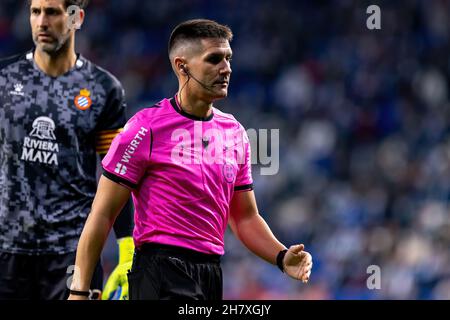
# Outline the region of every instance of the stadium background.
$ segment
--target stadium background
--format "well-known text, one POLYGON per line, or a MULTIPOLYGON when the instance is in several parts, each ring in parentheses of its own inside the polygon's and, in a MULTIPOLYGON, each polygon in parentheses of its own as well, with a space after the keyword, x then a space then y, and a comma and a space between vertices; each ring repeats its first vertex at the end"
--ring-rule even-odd
MULTIPOLYGON (((180 0, 176 1, 158 0, 147 1, 91 0, 83 30, 77 34, 77 51, 113 73, 122 81, 127 94, 130 116, 138 110, 175 93, 176 81, 167 58, 166 45, 171 29, 185 19, 201 17, 215 19, 230 26, 235 34, 233 68, 229 98, 217 104, 223 111, 233 113, 246 128, 280 128, 280 172, 274 176, 260 176, 258 166, 254 166, 255 189, 261 213, 281 240, 287 244, 302 242, 314 256, 313 274, 307 286, 287 278, 276 268, 253 256, 228 233, 226 239, 226 254, 223 261, 225 299, 450 299, 450 222, 449 218, 450 174, 449 104, 450 42, 450 1, 428 1, 376 2, 381 8, 382 30, 366 29, 366 8, 373 2, 344 0, 338 1, 302 1, 234 0, 222 1, 180 0), (369 290, 366 285, 368 265, 381 267, 381 290, 369 290)), ((0 4, 0 58, 27 50, 32 46, 26 1, 2 0, 0 4)), ((103 256, 107 273, 116 265, 114 238, 110 237, 103 256)))

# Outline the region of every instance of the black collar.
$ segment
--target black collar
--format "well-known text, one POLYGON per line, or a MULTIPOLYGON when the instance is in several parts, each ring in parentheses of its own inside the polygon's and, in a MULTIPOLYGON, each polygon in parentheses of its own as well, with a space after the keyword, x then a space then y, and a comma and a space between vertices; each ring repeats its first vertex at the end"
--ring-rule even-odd
POLYGON ((170 102, 171 104, 175 110, 177 112, 183 116, 190 119, 197 121, 208 121, 212 120, 213 116, 214 116, 214 112, 210 112, 212 113, 208 116, 206 117, 200 117, 190 114, 186 112, 178 105, 176 100, 176 96, 172 98, 171 97, 170 102))

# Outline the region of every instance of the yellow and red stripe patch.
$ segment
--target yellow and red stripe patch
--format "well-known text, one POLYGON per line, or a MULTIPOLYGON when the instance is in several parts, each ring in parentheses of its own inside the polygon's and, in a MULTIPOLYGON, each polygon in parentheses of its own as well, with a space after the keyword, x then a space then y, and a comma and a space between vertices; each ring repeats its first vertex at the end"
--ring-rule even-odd
POLYGON ((113 140, 119 133, 123 131, 123 127, 119 129, 109 130, 105 130, 98 133, 97 135, 96 152, 100 154, 106 154, 108 151, 111 144, 113 140))

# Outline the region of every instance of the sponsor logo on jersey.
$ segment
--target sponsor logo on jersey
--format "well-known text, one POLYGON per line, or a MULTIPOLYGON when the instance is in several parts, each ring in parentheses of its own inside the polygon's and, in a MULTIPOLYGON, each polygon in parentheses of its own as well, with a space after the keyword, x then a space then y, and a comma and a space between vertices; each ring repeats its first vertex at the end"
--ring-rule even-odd
POLYGON ((74 102, 75 106, 80 110, 86 110, 91 107, 92 103, 92 101, 90 97, 91 94, 89 90, 85 89, 81 89, 79 95, 75 97, 74 102))
POLYGON ((56 138, 54 134, 54 131, 56 127, 54 122, 51 118, 45 117, 39 117, 34 120, 33 125, 32 124, 33 129, 30 134, 31 137, 36 137, 39 139, 43 139, 56 140, 56 138))
POLYGON ((115 172, 121 175, 125 175, 127 171, 127 167, 123 164, 125 163, 129 163, 134 154, 137 150, 138 147, 148 132, 149 131, 145 127, 141 127, 137 133, 134 138, 129 144, 125 150, 122 156, 121 161, 116 164, 115 172))
POLYGON ((20 96, 24 96, 23 88, 24 88, 22 84, 20 83, 16 83, 14 86, 14 91, 9 91, 10 95, 20 96))
POLYGON ((58 165, 58 161, 59 145, 55 142, 56 138, 54 132, 56 128, 53 120, 48 117, 42 116, 34 119, 32 126, 32 130, 29 135, 30 136, 24 138, 21 160, 42 163, 50 165, 58 165))
POLYGON ((127 167, 124 165, 120 163, 117 163, 115 170, 116 173, 121 175, 125 175, 127 171, 127 167))

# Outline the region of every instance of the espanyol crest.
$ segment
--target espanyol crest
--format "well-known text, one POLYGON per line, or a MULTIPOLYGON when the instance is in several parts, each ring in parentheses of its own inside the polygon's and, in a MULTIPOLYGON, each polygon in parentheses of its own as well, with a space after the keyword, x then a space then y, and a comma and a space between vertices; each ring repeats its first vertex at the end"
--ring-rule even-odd
POLYGON ((86 89, 81 89, 79 95, 75 97, 74 102, 75 106, 79 109, 81 110, 85 110, 92 106, 92 101, 90 97, 90 91, 86 89))

